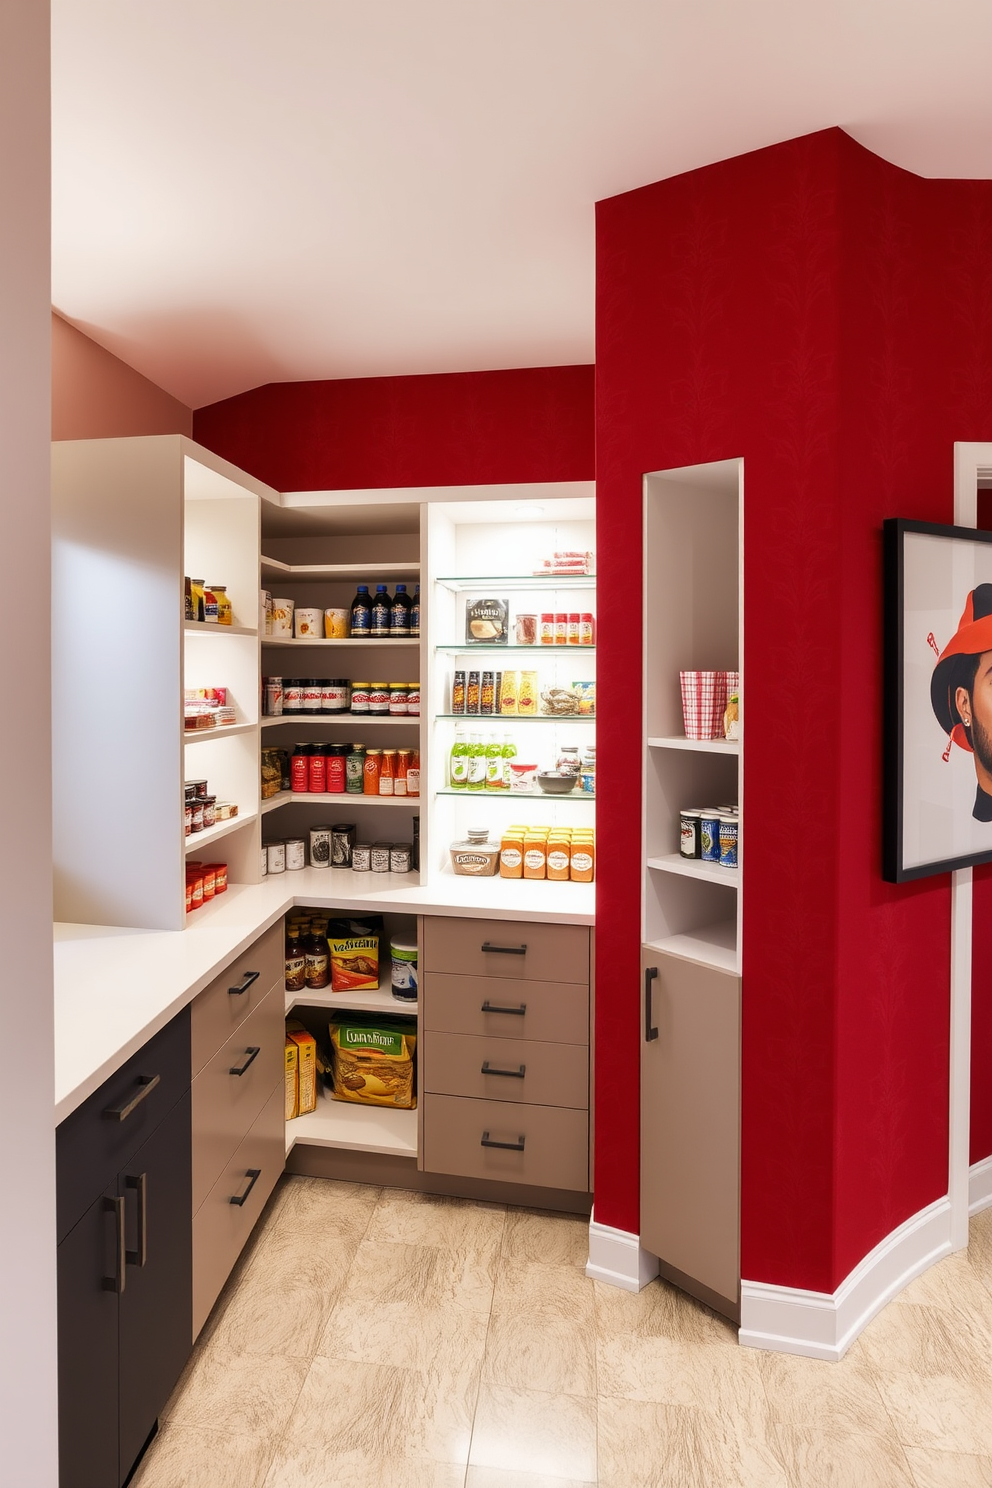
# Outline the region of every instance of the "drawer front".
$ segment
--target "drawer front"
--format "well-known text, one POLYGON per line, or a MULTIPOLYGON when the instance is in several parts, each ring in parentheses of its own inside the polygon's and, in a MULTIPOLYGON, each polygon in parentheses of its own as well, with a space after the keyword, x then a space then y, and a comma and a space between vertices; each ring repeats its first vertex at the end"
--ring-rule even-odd
POLYGON ((285 1149, 284 1093, 281 1079, 270 1095, 251 1128, 193 1218, 193 1338, 197 1336, 228 1277, 284 1167, 285 1149), (241 1206, 231 1201, 248 1194, 241 1206), (260 1174, 249 1189, 252 1171, 260 1174))
POLYGON ((588 1109, 588 1051, 583 1046, 432 1032, 422 1040, 424 1090, 429 1093, 579 1109, 588 1109))
POLYGON ((539 981, 527 981, 512 986, 490 977, 472 977, 433 972, 424 974, 422 982, 424 1030, 511 1039, 530 1039, 587 1046, 589 1041, 589 987, 576 984, 539 981))
POLYGON ((187 1091, 190 1084, 190 1011, 185 1009, 151 1039, 57 1128, 57 1236, 61 1240, 104 1189, 114 1182, 118 1173, 187 1091))
POLYGON ((582 926, 431 916, 425 918, 423 970, 478 976, 589 984, 589 929, 582 926))
POLYGON ((197 996, 192 1005, 191 1041, 192 1074, 198 1073, 277 983, 284 985, 284 935, 282 923, 277 922, 236 959, 197 996), (252 973, 258 974, 249 982, 252 973))
POLYGON ((588 1116, 584 1111, 428 1094, 424 1097, 424 1143, 425 1171, 570 1190, 588 1191, 588 1116), (483 1145, 484 1141, 506 1146, 483 1145))
POLYGON ((285 1004, 282 987, 274 988, 192 1081, 192 1213, 197 1211, 228 1161, 254 1121, 283 1070, 285 1004), (233 1069, 244 1069, 241 1075, 232 1074, 233 1069))

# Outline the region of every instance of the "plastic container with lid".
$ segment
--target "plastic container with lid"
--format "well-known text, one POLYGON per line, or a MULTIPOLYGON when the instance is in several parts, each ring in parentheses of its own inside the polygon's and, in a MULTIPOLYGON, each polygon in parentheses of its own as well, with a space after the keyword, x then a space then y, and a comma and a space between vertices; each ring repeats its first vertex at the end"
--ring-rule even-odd
POLYGON ((415 940, 395 936, 390 942, 391 958, 391 987, 393 997, 405 1002, 416 1002, 418 994, 418 948, 415 940))
POLYGON ((477 877, 492 876, 496 874, 500 856, 500 844, 490 841, 487 828, 468 828, 467 838, 452 843, 450 850, 452 869, 456 875, 477 877))

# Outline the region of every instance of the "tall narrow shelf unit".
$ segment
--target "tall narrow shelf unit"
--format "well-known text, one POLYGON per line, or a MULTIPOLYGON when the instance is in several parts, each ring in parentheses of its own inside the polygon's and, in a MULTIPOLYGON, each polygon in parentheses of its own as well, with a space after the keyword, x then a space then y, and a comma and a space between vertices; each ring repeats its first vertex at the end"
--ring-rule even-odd
MULTIPOLYGON (((180 930, 186 925, 185 862, 190 854, 226 860, 232 885, 260 880, 258 629, 259 502, 277 494, 182 435, 137 438, 62 442, 53 446, 53 583, 57 610, 53 639, 53 729, 55 916, 62 921, 180 930), (217 798, 236 802, 239 816, 210 832, 184 837, 183 781, 205 777, 217 798), (223 685, 237 711, 236 725, 189 733, 183 727, 183 689, 223 685), (235 621, 231 627, 184 621, 183 575, 226 583, 235 621)), ((197 923, 210 914, 210 906, 196 911, 197 923)))
POLYGON ((742 820, 736 870, 680 857, 680 810, 743 801, 743 706, 739 742, 688 740, 684 733, 679 673, 683 670, 734 670, 740 673, 743 705, 743 461, 728 461, 649 474, 644 481, 644 564, 647 623, 644 648, 643 857, 642 894, 641 1243, 658 1257, 661 1273, 728 1316, 739 1317, 740 982, 744 856, 742 820))

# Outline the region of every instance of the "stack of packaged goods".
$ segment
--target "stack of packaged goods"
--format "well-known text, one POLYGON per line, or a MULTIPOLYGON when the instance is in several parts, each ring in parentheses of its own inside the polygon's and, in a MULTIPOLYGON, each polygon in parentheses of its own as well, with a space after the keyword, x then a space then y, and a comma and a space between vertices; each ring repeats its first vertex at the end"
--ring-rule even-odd
POLYGON ((499 858, 500 876, 507 879, 546 880, 556 882, 591 883, 595 875, 595 830, 582 828, 515 825, 505 829, 501 836, 499 858))

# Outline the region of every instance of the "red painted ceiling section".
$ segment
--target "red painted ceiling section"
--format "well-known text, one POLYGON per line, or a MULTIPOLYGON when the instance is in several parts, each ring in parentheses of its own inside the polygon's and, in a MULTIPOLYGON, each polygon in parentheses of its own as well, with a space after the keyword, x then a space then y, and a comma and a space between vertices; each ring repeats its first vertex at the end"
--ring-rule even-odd
MULTIPOLYGON (((991 438, 992 187, 983 183, 923 181, 882 162, 837 130, 812 135, 601 202, 597 219, 597 489, 600 505, 600 753, 605 760, 637 757, 641 661, 637 615, 651 624, 656 596, 640 593, 641 476, 646 471, 738 456, 745 459, 745 876, 742 1272, 746 1278, 830 1291, 889 1230, 946 1190, 949 897, 946 877, 897 888, 880 880, 881 520, 890 515, 952 520, 952 441, 991 438)), ((615 1063, 636 1069, 638 1040, 639 814, 630 771, 600 777, 597 977, 599 1017, 608 1020, 612 1061, 597 1077, 596 1218, 637 1232, 637 1081, 616 1081, 615 1063)))
POLYGON ((586 480, 594 478, 594 367, 578 365, 500 371, 270 384, 194 412, 194 438, 276 488, 283 491, 586 480))

